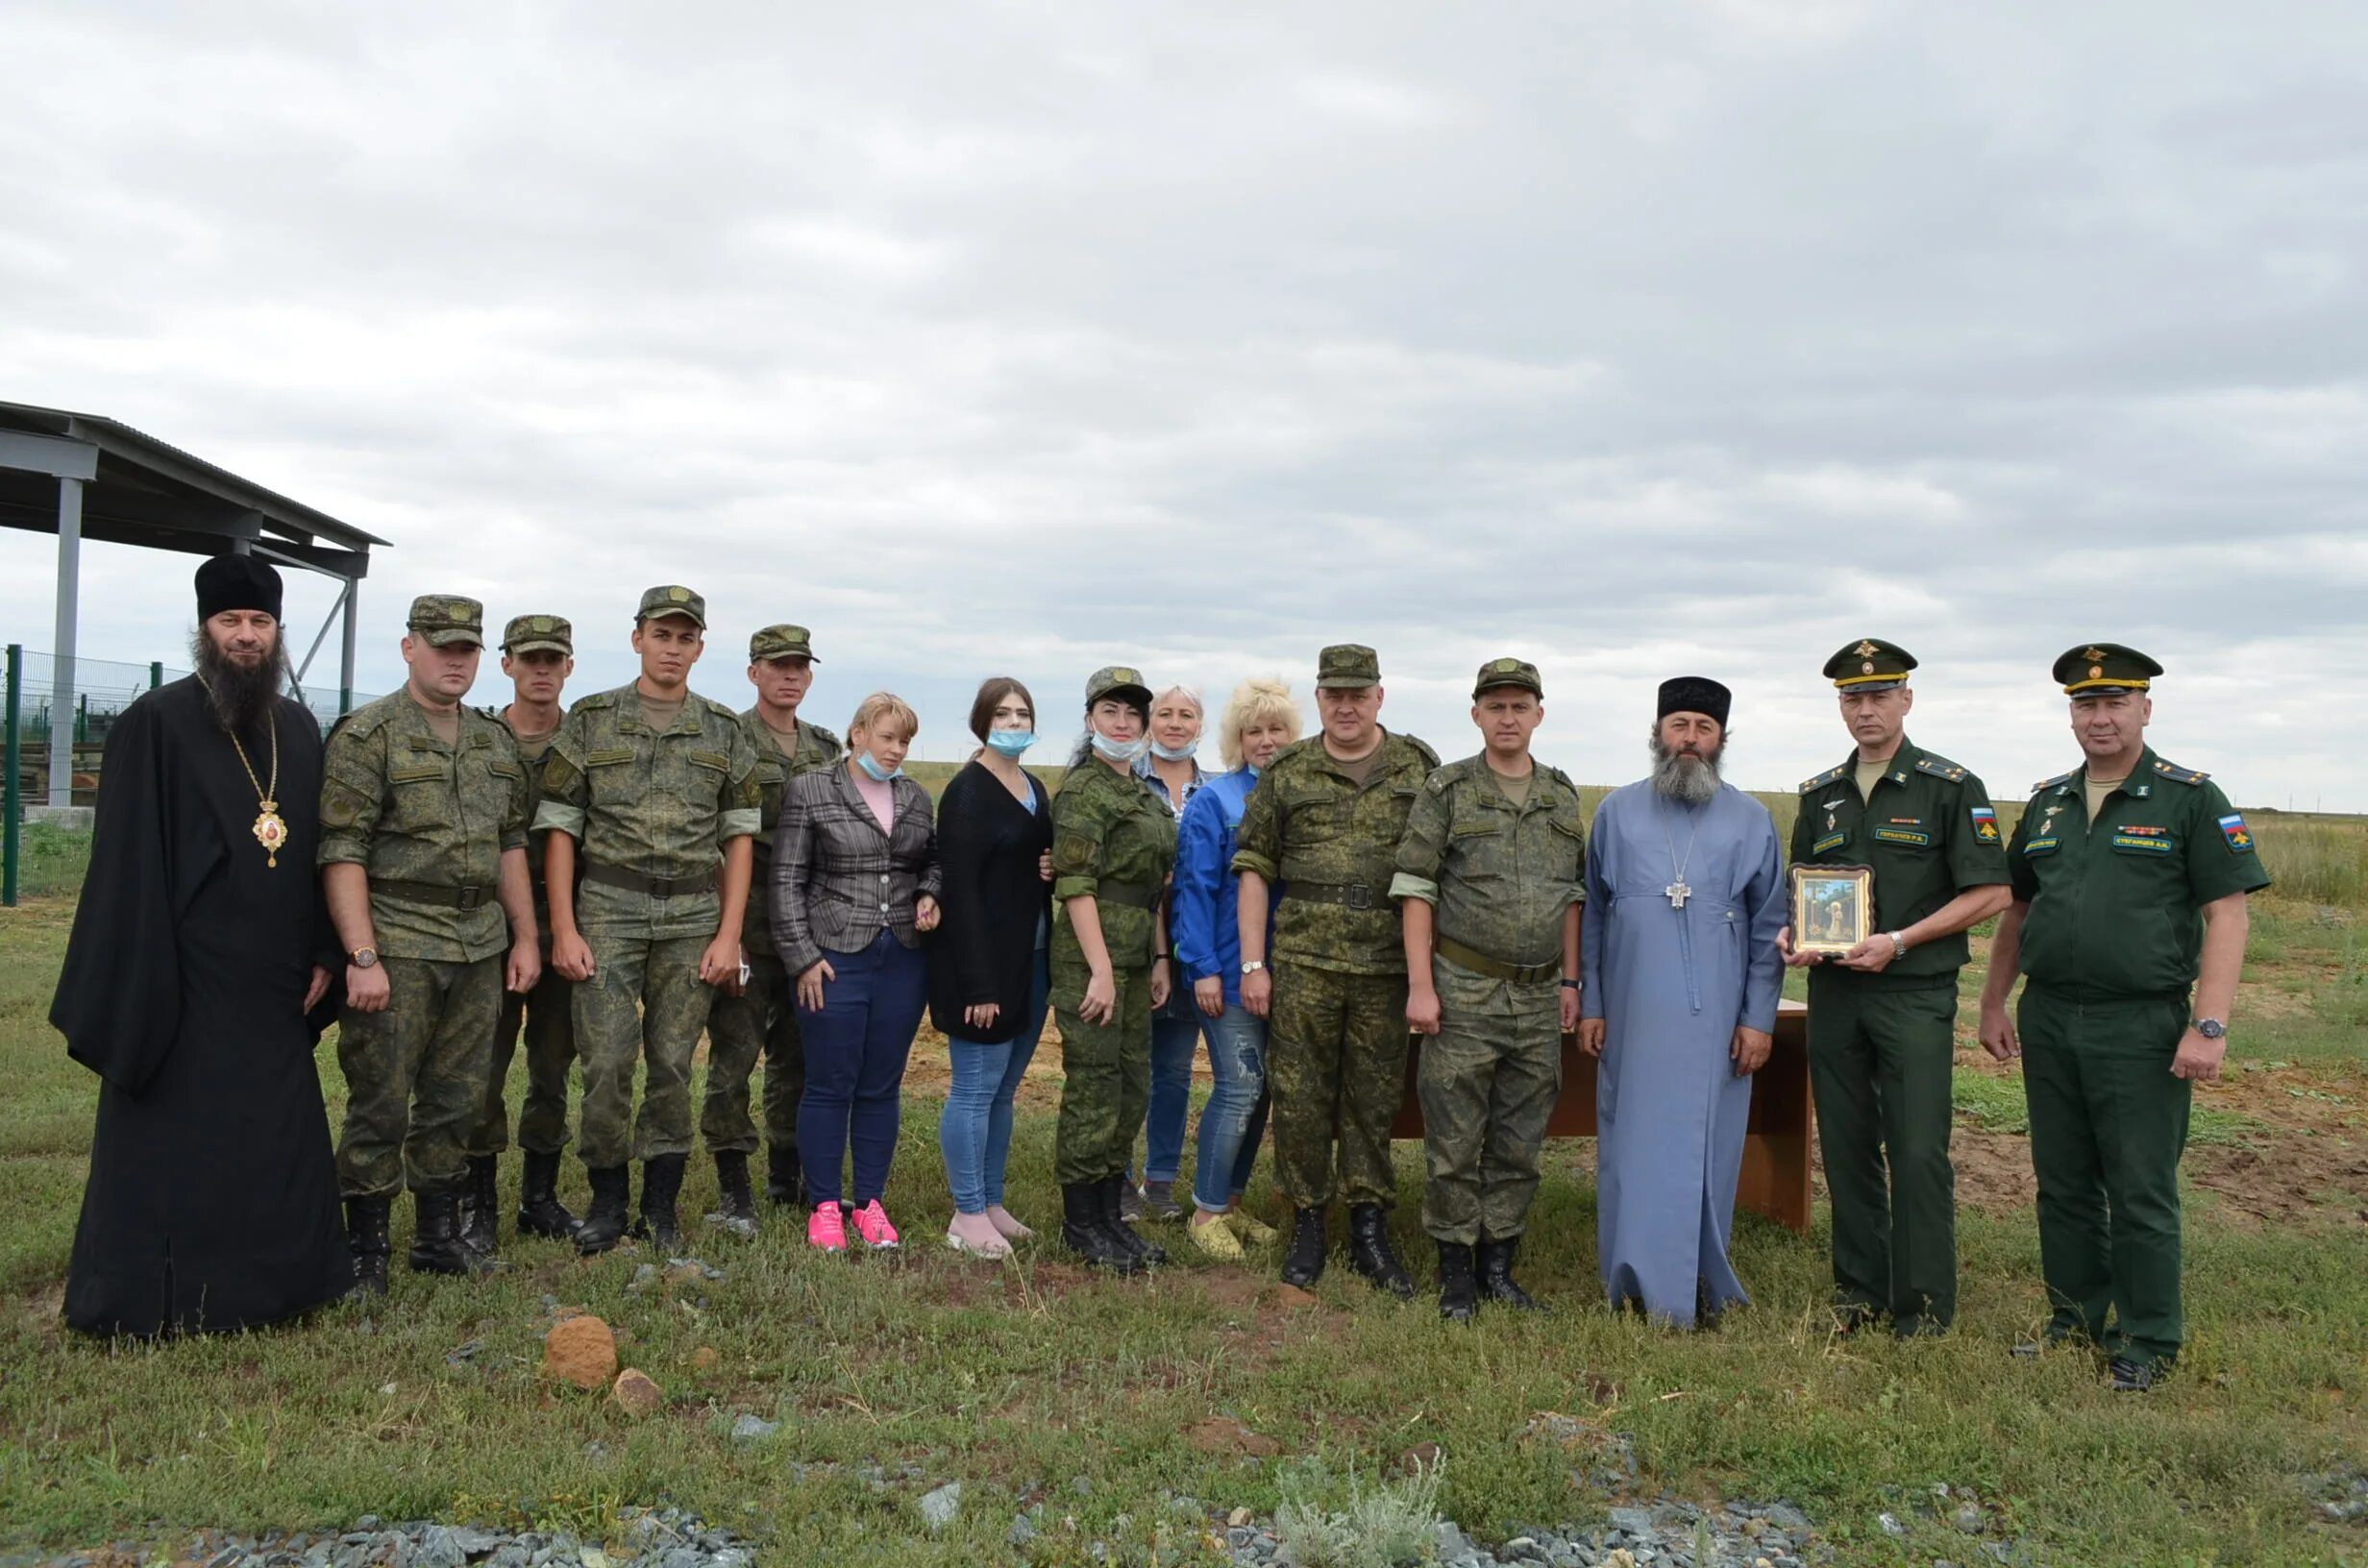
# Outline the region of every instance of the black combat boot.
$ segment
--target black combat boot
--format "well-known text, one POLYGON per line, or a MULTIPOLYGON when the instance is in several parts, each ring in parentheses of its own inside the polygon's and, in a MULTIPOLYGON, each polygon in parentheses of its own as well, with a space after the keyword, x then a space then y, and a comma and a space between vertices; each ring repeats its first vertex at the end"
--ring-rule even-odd
POLYGON ((1385 1289, 1403 1299, 1409 1299, 1416 1293, 1413 1280, 1394 1252, 1386 1229, 1386 1213, 1379 1204, 1353 1204, 1350 1209, 1350 1240, 1349 1257, 1352 1268, 1377 1288, 1385 1289))
POLYGON ((795 1145, 784 1147, 777 1143, 769 1145, 769 1176, 767 1191, 768 1200, 777 1205, 792 1207, 802 1211, 809 1208, 801 1157, 795 1145))
POLYGON ((1320 1278, 1325 1266, 1327 1248, 1325 1209, 1320 1206, 1295 1210, 1292 1235, 1281 1273, 1283 1283, 1303 1289, 1311 1287, 1320 1278))
POLYGON ((1124 1174, 1113 1174, 1099 1184, 1104 1228, 1111 1233, 1118 1244, 1138 1262, 1146 1265, 1164 1264, 1168 1259, 1163 1249, 1144 1238, 1121 1217, 1121 1200, 1122 1192, 1129 1185, 1124 1174))
POLYGON ((749 1169, 749 1157, 746 1152, 719 1151, 714 1156, 720 1190, 720 1213, 728 1226, 752 1237, 758 1229, 758 1217, 749 1169))
POLYGON ((1103 1224, 1101 1183, 1080 1183, 1062 1186, 1063 1213, 1062 1237, 1064 1244, 1090 1266, 1103 1268, 1123 1276, 1140 1271, 1142 1264, 1103 1224))
POLYGON ((390 1197, 351 1197, 344 1202, 349 1242, 354 1261, 355 1283, 348 1294, 365 1297, 382 1297, 387 1293, 389 1262, 391 1256, 390 1222, 391 1201, 390 1197))
POLYGON ((492 1258, 498 1255, 498 1159, 495 1155, 470 1156, 463 1196, 463 1224, 461 1234, 464 1241, 482 1256, 492 1258))
POLYGON ((515 1221, 520 1234, 551 1238, 571 1239, 577 1236, 579 1221, 558 1199, 555 1188, 560 1164, 558 1152, 540 1153, 525 1151, 520 1206, 515 1221))
POLYGON ((638 1213, 630 1233, 637 1237, 650 1239, 659 1250, 671 1256, 679 1252, 684 1242, 677 1213, 677 1203, 688 1158, 683 1153, 654 1157, 643 1162, 642 1190, 638 1213))
POLYGON ((1468 1323, 1474 1316, 1479 1300, 1478 1285, 1474 1273, 1474 1249, 1470 1245, 1442 1240, 1437 1243, 1440 1279, 1440 1312, 1443 1319, 1468 1323))
POLYGON ((414 1192, 416 1229, 407 1256, 407 1265, 415 1272, 448 1275, 475 1276, 490 1272, 494 1263, 461 1238, 459 1219, 461 1188, 457 1185, 435 1191, 414 1192))
POLYGON ((592 1196, 586 1214, 577 1227, 576 1239, 580 1255, 591 1256, 614 1249, 626 1233, 630 1167, 621 1164, 608 1167, 586 1167, 592 1196))
POLYGON ((1478 1270, 1482 1288, 1490 1300, 1524 1311, 1545 1311, 1546 1308, 1528 1294, 1512 1277, 1511 1268, 1517 1246, 1517 1238, 1491 1239, 1484 1237, 1477 1248, 1478 1270))

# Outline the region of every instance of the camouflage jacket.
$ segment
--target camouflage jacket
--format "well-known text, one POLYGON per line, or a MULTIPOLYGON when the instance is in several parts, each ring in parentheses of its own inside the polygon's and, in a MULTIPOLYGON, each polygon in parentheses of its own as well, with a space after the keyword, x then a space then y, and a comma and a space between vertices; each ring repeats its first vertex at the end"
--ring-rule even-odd
POLYGON ((1069 899, 1096 896, 1103 940, 1113 967, 1126 971, 1147 968, 1154 957, 1155 912, 1174 862, 1177 838, 1174 817, 1130 773, 1122 773, 1098 761, 1090 761, 1069 771, 1050 805, 1055 877, 1052 892, 1059 912, 1052 938, 1055 956, 1075 957, 1079 950, 1069 919, 1069 899))
MULTIPOLYGON (((744 931, 761 931, 767 924, 773 840, 789 782, 821 769, 844 756, 844 745, 833 732, 799 718, 794 753, 784 755, 778 738, 752 707, 739 715, 757 755, 757 777, 761 798, 759 830, 753 835, 754 868, 744 931)), ((752 940, 747 945, 759 949, 767 944, 752 940)))
POLYGON ((1517 807, 1492 773, 1483 754, 1442 767, 1430 775, 1413 807, 1396 857, 1393 897, 1423 899, 1437 909, 1436 933, 1501 962, 1525 966, 1555 962, 1561 954, 1565 910, 1583 901, 1584 831, 1579 793, 1563 772, 1542 763, 1535 764, 1525 801, 1517 807))
POLYGON ((1428 745, 1411 736, 1386 733, 1362 789, 1329 757, 1320 733, 1282 750, 1264 772, 1246 805, 1231 868, 1258 873, 1275 888, 1273 957, 1338 972, 1370 974, 1403 973, 1405 965, 1399 919, 1390 895, 1398 848, 1411 809, 1439 760, 1428 745), (1293 882, 1323 890, 1321 896, 1293 897, 1293 882))
POLYGON ((457 712, 457 744, 449 746, 432 730, 426 711, 406 691, 381 698, 348 715, 333 727, 325 746, 318 862, 360 864, 368 874, 375 943, 382 956, 470 964, 502 953, 508 945, 507 920, 497 899, 503 852, 524 846, 530 809, 530 783, 507 727, 463 706, 457 712), (454 889, 467 907, 421 894, 418 889, 454 889))
POLYGON ((527 855, 533 900, 539 929, 548 938, 548 902, 544 872, 545 838, 531 828, 539 810, 543 767, 556 731, 530 738, 520 735, 499 708, 487 708, 486 713, 509 729, 528 781, 529 800, 527 855))

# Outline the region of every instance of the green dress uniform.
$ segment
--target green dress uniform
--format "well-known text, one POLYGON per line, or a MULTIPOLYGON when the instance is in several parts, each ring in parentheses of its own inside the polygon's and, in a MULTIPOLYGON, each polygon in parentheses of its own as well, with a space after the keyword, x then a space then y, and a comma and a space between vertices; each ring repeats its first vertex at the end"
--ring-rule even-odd
MULTIPOLYGON (((336 1158, 341 1190, 347 1198, 385 1198, 401 1191, 456 1195, 466 1174, 466 1145, 481 1112, 502 996, 509 928, 498 897, 503 854, 525 845, 530 796, 525 771, 506 726, 464 707, 456 709, 456 740, 446 742, 407 689, 363 706, 339 722, 326 742, 318 862, 364 867, 376 949, 391 992, 388 1006, 376 1013, 341 1011, 337 1057, 348 1085, 348 1107, 336 1158)), ((410 631, 436 646, 481 641, 481 608, 474 600, 426 595, 411 606, 410 631)))
MULTIPOLYGON (((2018 1011, 2051 1341, 2080 1335, 2143 1369, 2168 1365, 2183 1344, 2181 1203, 2177 1174, 2188 1129, 2193 1086, 2169 1070, 2186 1027, 2203 941, 2202 905, 2271 885, 2250 828, 2208 775, 2165 761, 2147 747, 2130 776, 2088 817, 2086 766, 2039 783, 2017 826, 2009 852, 2015 901, 2026 906, 2018 964, 2026 982, 2018 1011)), ((2068 693, 2145 689, 2158 665, 2114 644, 2068 651, 2055 671, 2068 693)))
MULTIPOLYGON (((760 1057, 764 1064, 764 1139, 771 1148, 772 1190, 781 1202, 797 1201, 800 1176, 796 1121, 803 1086, 804 1061, 795 1001, 795 977, 786 972, 771 935, 768 916, 773 837, 790 781, 841 760, 845 747, 831 731, 798 719, 795 741, 769 728, 753 706, 738 717, 756 753, 761 824, 754 838, 754 867, 742 942, 751 975, 740 995, 718 994, 708 1023, 710 1050, 701 1131, 710 1153, 754 1153, 759 1139, 751 1109, 750 1079, 760 1057)), ((751 662, 787 656, 813 657, 807 628, 788 625, 765 627, 751 638, 751 662)))
MULTIPOLYGON (((1809 971, 1808 1049, 1823 1166, 1833 1210, 1833 1266, 1838 1309, 1849 1315, 1888 1316, 1901 1336, 1938 1332, 1952 1323, 1958 1295, 1951 1160, 1953 1045, 1959 973, 1969 958, 1969 939, 1961 933, 1912 946, 1877 974, 1823 964, 1809 971)), ((1856 756, 1804 782, 1788 855, 1793 865, 1871 867, 1874 930, 1902 931, 1973 888, 2003 885, 2009 878, 1994 806, 1980 776, 1903 737, 1887 767, 1862 797, 1856 756)), ((1844 692, 1900 684, 1916 661, 1893 645, 1868 640, 1838 652, 1824 672, 1844 692)))
MULTIPOLYGON (((1584 828, 1579 793, 1563 772, 1538 762, 1517 804, 1491 770, 1484 752, 1434 771, 1414 802, 1396 855, 1392 897, 1420 899, 1436 909, 1432 979, 1441 1002, 1441 1032, 1421 1043, 1417 1085, 1423 1112, 1427 1171, 1421 1222, 1432 1238, 1468 1247, 1519 1237, 1540 1182, 1540 1152, 1561 1086, 1561 987, 1565 912, 1583 901, 1584 828)), ((1482 689, 1510 683, 1542 694, 1535 667, 1504 659, 1481 669, 1482 689)))

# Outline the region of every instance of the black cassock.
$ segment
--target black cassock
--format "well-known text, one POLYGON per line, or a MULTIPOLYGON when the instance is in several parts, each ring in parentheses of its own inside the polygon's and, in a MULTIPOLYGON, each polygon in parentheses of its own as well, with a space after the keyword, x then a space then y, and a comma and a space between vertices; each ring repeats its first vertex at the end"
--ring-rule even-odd
MULTIPOLYGON (((119 717, 107 742, 91 858, 51 1016, 73 1056, 103 1079, 87 1179, 62 1307, 67 1325, 88 1333, 135 1335, 251 1328, 336 1299, 353 1282, 325 1110, 312 1052, 329 1008, 307 1017, 302 1005, 314 963, 341 975, 344 961, 321 898, 315 862, 322 747, 317 722, 299 704, 283 699, 275 716, 280 756, 276 801, 289 832, 273 868, 254 834, 259 794, 193 676, 141 697, 119 717)), ((260 723, 241 738, 257 777, 269 784, 271 739, 260 723)))

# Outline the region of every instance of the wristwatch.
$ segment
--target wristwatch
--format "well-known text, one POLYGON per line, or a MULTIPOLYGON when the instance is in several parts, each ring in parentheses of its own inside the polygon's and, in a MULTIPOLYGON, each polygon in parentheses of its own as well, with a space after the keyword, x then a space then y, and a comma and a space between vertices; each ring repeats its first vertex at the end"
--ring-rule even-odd
POLYGON ((349 955, 352 965, 358 968, 368 968, 376 966, 379 962, 379 956, 374 948, 366 946, 352 951, 349 955))
POLYGON ((1893 962, 1904 956, 1910 945, 1898 931, 1885 933, 1893 943, 1894 951, 1892 956, 1893 962))
POLYGON ((1564 978, 1560 983, 1563 988, 1574 991, 1583 991, 1583 983, 1580 979, 1564 978))
POLYGON ((1245 976, 1263 971, 1267 968, 1265 961, 1253 959, 1242 960, 1240 968, 1241 974, 1245 976))
POLYGON ((2194 1020, 2192 1026, 2196 1033, 2208 1040, 2218 1041, 2226 1038, 2227 1028, 2225 1022, 2219 1019, 2207 1017, 2194 1020))

